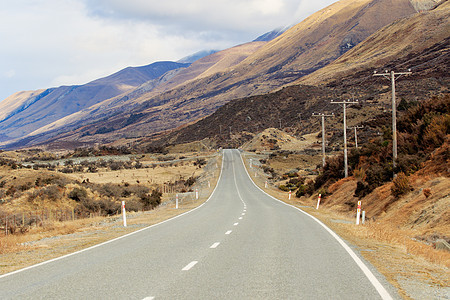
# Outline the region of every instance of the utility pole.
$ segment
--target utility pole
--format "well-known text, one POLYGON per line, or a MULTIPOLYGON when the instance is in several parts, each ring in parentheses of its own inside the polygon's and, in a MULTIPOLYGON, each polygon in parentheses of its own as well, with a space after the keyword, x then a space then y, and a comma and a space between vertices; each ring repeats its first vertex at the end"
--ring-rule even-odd
POLYGON ((349 177, 348 176, 348 164, 347 141, 347 136, 346 129, 347 131, 346 120, 346 105, 351 104, 357 104, 358 102, 358 100, 354 101, 350 100, 346 100, 338 102, 333 102, 335 101, 331 100, 331 103, 338 104, 343 104, 343 111, 344 115, 343 119, 344 139, 344 164, 345 178, 349 177))
POLYGON ((386 69, 385 73, 383 73, 377 74, 377 71, 374 71, 374 75, 372 76, 382 76, 386 78, 391 80, 392 98, 392 127, 393 149, 393 161, 394 175, 397 161, 397 140, 396 117, 396 109, 395 86, 395 80, 402 76, 403 75, 407 75, 412 74, 411 69, 408 69, 408 72, 401 72, 395 73, 397 72, 392 71, 389 73, 386 69))
POLYGON ((322 119, 322 162, 323 168, 325 165, 325 161, 326 157, 325 152, 325 117, 334 117, 334 114, 328 115, 327 115, 323 113, 313 113, 312 116, 317 117, 321 117, 322 119))
POLYGON ((365 127, 363 126, 356 126, 352 127, 346 127, 349 129, 354 129, 355 139, 355 148, 358 148, 357 135, 357 129, 361 129, 365 127))

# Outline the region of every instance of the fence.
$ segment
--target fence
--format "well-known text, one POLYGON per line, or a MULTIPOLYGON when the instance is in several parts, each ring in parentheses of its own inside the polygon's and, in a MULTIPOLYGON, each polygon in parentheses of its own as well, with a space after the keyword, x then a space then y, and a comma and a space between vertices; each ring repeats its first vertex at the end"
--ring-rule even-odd
POLYGON ((23 212, 12 214, 0 214, 0 230, 6 234, 4 235, 13 234, 18 231, 23 232, 27 231, 29 227, 34 226, 43 226, 46 222, 57 221, 63 221, 74 220, 80 217, 80 215, 77 215, 74 209, 55 209, 51 210, 44 210, 27 212, 23 212))
POLYGON ((219 161, 220 155, 216 154, 215 156, 208 160, 207 164, 203 166, 203 170, 202 174, 198 177, 196 181, 190 188, 193 191, 183 193, 177 193, 169 189, 169 197, 170 201, 165 203, 165 205, 172 204, 176 203, 176 195, 178 194, 178 200, 179 204, 193 202, 195 201, 197 196, 195 192, 198 192, 198 199, 206 199, 210 194, 214 188, 213 184, 212 182, 215 176, 216 171, 221 168, 219 161))

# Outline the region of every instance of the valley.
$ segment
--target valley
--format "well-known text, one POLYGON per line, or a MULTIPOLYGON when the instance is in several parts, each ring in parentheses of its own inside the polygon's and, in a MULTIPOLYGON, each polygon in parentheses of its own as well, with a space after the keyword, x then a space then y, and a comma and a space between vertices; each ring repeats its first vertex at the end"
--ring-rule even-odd
MULTIPOLYGON (((0 285, 15 282, 26 280, 40 270, 56 268, 67 254, 67 271, 59 280, 67 286, 96 255, 101 257, 98 270, 90 270, 89 276, 101 276, 108 285, 103 295, 118 295, 116 274, 108 269, 144 272, 150 264, 156 271, 151 291, 139 280, 126 282, 140 298, 214 295, 214 288, 222 289, 222 279, 237 287, 223 295, 297 298, 300 284, 308 295, 320 298, 359 296, 369 298, 377 295, 384 299, 446 299, 450 297, 450 191, 450 2, 446 0, 340 0, 294 25, 270 32, 254 40, 222 50, 205 50, 176 62, 162 61, 139 67, 130 67, 86 84, 19 92, 0 102, 0 285), (375 74, 411 71, 395 78, 396 139, 392 131, 392 82, 375 74), (357 207, 362 204, 364 223, 356 226, 357 207), (192 279, 206 274, 207 291, 192 279), (328 275, 331 280, 318 297, 315 293, 328 275), (122 200, 126 203, 128 226, 123 225, 122 200), (120 257, 129 263, 124 266, 107 264, 120 257), (184 287, 178 291, 166 285, 173 280, 184 287), (351 287, 357 273, 363 286, 351 287), (323 128, 318 113, 327 115, 323 128), (352 101, 343 112, 341 101, 352 101), (322 145, 327 159, 322 166, 322 145), (336 277, 322 262, 336 270, 336 277), (231 269, 237 277, 226 276, 231 269)), ((56 291, 59 284, 48 278, 38 290, 56 291)), ((26 293, 33 295, 34 284, 28 283, 26 293)))

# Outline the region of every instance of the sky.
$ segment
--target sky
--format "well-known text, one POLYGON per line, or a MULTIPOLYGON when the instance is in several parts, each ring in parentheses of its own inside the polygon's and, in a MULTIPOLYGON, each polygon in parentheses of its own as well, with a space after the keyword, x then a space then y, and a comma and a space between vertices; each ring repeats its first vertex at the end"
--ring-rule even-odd
POLYGON ((296 24, 315 12, 331 4, 337 0, 162 0, 0 0, 0 101, 18 91, 42 89, 64 85, 82 84, 111 74, 129 66, 142 66, 158 61, 175 61, 202 50, 221 50, 250 41, 261 35, 274 29, 296 24))

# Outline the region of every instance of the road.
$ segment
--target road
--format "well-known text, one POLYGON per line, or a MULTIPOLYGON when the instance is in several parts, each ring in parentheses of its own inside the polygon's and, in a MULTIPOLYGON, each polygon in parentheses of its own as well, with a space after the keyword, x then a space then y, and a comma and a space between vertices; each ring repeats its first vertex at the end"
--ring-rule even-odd
POLYGON ((265 194, 253 184, 245 170, 239 152, 235 150, 224 150, 222 173, 214 193, 204 205, 188 213, 130 235, 76 254, 8 275, 0 276, 0 299, 381 299, 388 299, 396 293, 370 265, 356 262, 359 256, 354 259, 336 238, 312 217, 265 194))

